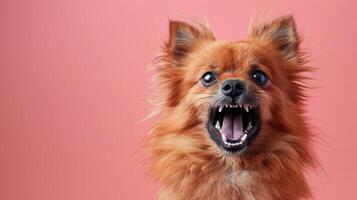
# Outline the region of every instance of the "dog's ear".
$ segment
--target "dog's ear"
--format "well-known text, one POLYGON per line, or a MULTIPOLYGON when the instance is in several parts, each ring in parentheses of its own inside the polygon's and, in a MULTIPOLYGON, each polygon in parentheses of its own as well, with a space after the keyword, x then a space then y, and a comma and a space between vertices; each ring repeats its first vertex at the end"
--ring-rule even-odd
POLYGON ((205 41, 214 40, 215 38, 213 34, 209 29, 204 26, 199 24, 195 27, 187 23, 178 21, 170 21, 169 28, 169 40, 166 46, 167 54, 172 60, 175 65, 180 65, 181 63, 180 61, 200 43, 200 42, 205 41))
POLYGON ((250 39, 254 39, 267 44, 272 44, 280 53, 286 60, 291 61, 296 61, 298 57, 300 41, 300 39, 297 33, 295 23, 293 16, 286 16, 275 19, 271 23, 265 24, 255 27, 250 31, 249 36, 250 39))

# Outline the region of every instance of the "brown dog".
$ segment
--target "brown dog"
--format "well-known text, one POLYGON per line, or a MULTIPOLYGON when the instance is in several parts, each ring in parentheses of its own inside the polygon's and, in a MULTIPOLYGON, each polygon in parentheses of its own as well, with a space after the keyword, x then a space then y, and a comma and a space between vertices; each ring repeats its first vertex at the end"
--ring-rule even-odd
POLYGON ((202 25, 193 26, 183 22, 170 21, 170 35, 162 56, 158 57, 158 85, 160 93, 157 108, 160 114, 158 120, 149 136, 149 157, 152 175, 161 185, 161 189, 156 198, 162 200, 214 199, 263 200, 293 200, 309 198, 311 194, 304 173, 305 167, 314 165, 314 158, 311 146, 312 134, 304 116, 304 72, 311 70, 304 63, 304 57, 299 48, 300 40, 297 34, 293 17, 289 16, 276 19, 269 23, 252 28, 246 40, 235 42, 218 41, 210 30, 202 25))

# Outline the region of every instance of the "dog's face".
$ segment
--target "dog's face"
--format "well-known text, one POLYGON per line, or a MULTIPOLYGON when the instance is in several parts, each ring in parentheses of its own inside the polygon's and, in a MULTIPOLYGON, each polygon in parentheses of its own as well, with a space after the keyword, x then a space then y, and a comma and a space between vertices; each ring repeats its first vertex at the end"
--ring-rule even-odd
POLYGON ((177 107, 191 113, 181 121, 190 121, 197 126, 203 127, 202 134, 207 134, 222 151, 229 154, 240 154, 249 149, 253 151, 262 151, 280 139, 279 132, 299 125, 293 121, 298 119, 298 110, 301 103, 301 86, 298 82, 300 77, 300 72, 304 72, 298 50, 299 42, 292 17, 278 19, 269 24, 253 28, 246 40, 235 42, 217 41, 211 32, 203 26, 195 27, 182 22, 170 22, 170 39, 166 46, 165 65, 160 73, 162 83, 167 90, 165 103, 167 107, 177 107))
POLYGON ((211 138, 220 148, 226 152, 237 153, 242 152, 246 149, 248 144, 258 135, 261 127, 261 114, 262 110, 270 109, 269 105, 262 103, 273 97, 269 91, 272 86, 270 79, 272 75, 267 66, 257 56, 258 52, 254 52, 254 45, 249 42, 237 42, 233 43, 211 43, 212 47, 202 47, 206 49, 207 53, 202 49, 191 55, 195 58, 194 65, 201 66, 196 68, 193 65, 189 73, 197 75, 191 80, 196 82, 189 91, 186 98, 194 106, 198 109, 205 110, 198 115, 205 124, 208 133, 211 138))

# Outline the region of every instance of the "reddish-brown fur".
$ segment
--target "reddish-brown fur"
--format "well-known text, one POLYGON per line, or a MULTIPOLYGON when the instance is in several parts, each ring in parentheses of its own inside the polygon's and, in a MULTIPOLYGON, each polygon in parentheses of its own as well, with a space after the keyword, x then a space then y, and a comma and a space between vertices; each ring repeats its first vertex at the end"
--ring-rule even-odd
POLYGON ((310 198, 311 194, 303 170, 314 163, 314 158, 311 147, 311 133, 303 114, 304 94, 304 72, 311 70, 304 65, 303 56, 299 49, 300 40, 296 32, 294 20, 289 16, 276 19, 270 23, 257 26, 251 30, 246 40, 237 42, 217 41, 211 31, 203 25, 193 26, 183 22, 170 21, 170 37, 164 49, 164 55, 158 58, 157 66, 159 94, 159 101, 156 109, 159 113, 158 120, 149 135, 148 150, 148 157, 150 161, 150 171, 155 180, 159 182, 161 187, 156 199, 165 200, 212 199, 265 200, 293 200, 310 198), (208 95, 219 91, 219 87, 223 80, 234 77, 244 80, 248 87, 259 95, 262 126, 257 138, 249 145, 247 150, 242 155, 233 155, 225 154, 209 137, 205 127, 209 105, 208 95), (271 79, 267 87, 261 88, 252 83, 249 77, 249 71, 256 65, 263 68, 271 79), (218 81, 215 85, 209 88, 203 87, 199 80, 206 70, 214 70, 219 74, 218 81))

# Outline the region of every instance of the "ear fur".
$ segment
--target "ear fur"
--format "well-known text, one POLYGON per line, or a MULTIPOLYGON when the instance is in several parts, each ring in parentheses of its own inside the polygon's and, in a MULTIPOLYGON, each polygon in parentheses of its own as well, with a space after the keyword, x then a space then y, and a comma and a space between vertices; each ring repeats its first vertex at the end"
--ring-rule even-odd
POLYGON ((193 49, 199 42, 207 40, 214 40, 215 38, 212 32, 204 26, 200 24, 196 27, 184 22, 176 21, 170 21, 169 28, 169 40, 166 46, 167 54, 172 60, 176 65, 180 65, 180 61, 185 57, 186 57, 188 53, 192 51, 193 49))
POLYGON ((249 34, 249 38, 256 39, 260 41, 265 43, 272 44, 286 60, 292 60, 296 61, 298 57, 299 49, 300 42, 301 42, 296 30, 295 22, 293 16, 285 16, 276 19, 270 23, 261 25, 256 27, 251 30, 249 34))

